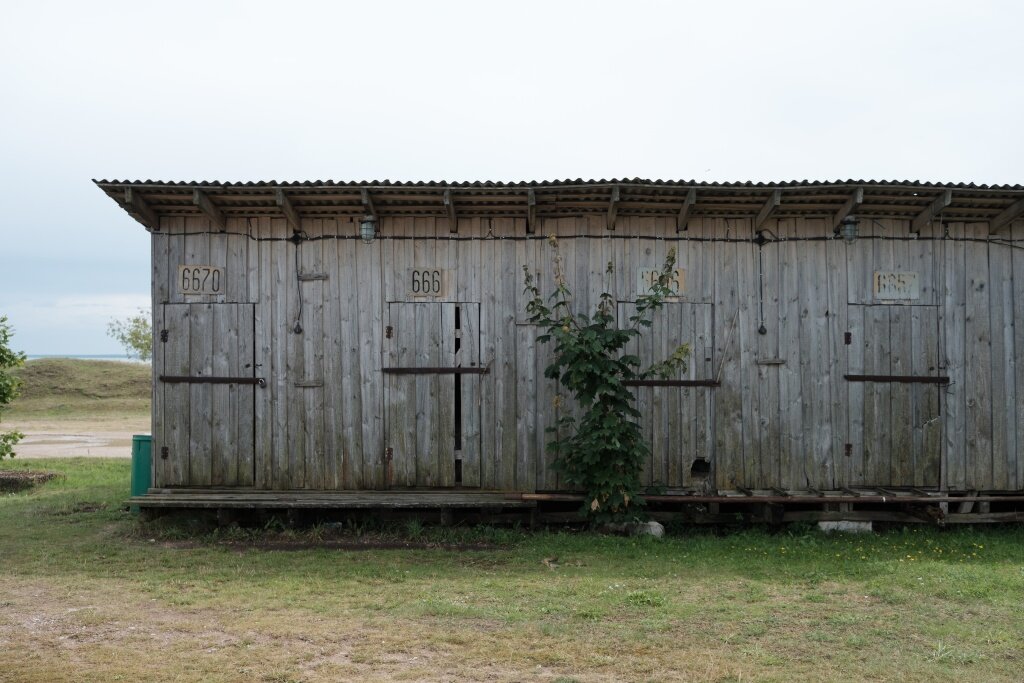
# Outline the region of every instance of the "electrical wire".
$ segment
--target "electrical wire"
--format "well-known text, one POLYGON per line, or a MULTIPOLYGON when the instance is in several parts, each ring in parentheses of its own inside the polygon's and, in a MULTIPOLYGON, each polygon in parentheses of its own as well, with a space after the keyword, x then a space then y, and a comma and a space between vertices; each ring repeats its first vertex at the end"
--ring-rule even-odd
MULTIPOLYGON (((761 228, 757 232, 771 234, 771 239, 756 234, 750 237, 701 237, 653 235, 589 234, 557 235, 557 239, 639 240, 644 239, 690 243, 724 243, 768 245, 786 242, 827 242, 843 240, 840 235, 823 235, 799 237, 779 237, 769 229, 761 228)), ((290 237, 258 237, 253 234, 252 217, 247 220, 249 230, 244 234, 209 230, 166 233, 159 231, 155 233, 176 237, 186 236, 231 235, 245 236, 252 242, 291 242, 297 244, 308 241, 312 242, 326 240, 361 240, 360 235, 320 235, 311 237, 302 232, 296 232, 290 237)), ((1009 238, 951 237, 947 234, 940 236, 887 236, 879 235, 857 236, 856 241, 957 242, 991 244, 1020 249, 1024 248, 1024 238, 1009 238)), ((409 235, 395 236, 379 235, 374 239, 396 241, 412 240, 449 241, 486 241, 490 240, 521 241, 547 240, 548 236, 539 234, 504 236, 494 236, 490 227, 488 233, 482 236, 469 236, 451 235, 442 237, 409 235)), ((732 228, 726 218, 727 236, 732 228)), ((885 226, 874 219, 869 219, 879 225, 885 226)))

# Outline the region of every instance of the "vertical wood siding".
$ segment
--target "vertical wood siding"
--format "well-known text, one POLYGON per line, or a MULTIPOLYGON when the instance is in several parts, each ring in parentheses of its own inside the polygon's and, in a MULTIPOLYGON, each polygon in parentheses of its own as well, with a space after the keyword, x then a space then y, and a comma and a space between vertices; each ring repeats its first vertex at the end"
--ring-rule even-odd
MULTIPOLYGON (((957 490, 1021 490, 1024 484, 1024 251, 988 242, 987 223, 928 225, 912 240, 907 220, 863 220, 858 241, 798 239, 832 236, 829 222, 819 219, 770 219, 762 226, 770 240, 759 248, 751 219, 696 217, 678 234, 671 219, 622 215, 610 231, 603 215, 540 220, 531 239, 519 218, 461 218, 453 234, 446 218, 384 218, 379 239, 364 245, 352 219, 304 220, 306 240, 296 247, 284 218, 230 218, 223 233, 201 218, 165 218, 153 236, 154 329, 190 326, 188 341, 156 346, 155 373, 243 373, 247 353, 268 386, 254 389, 250 407, 225 386, 154 384, 154 454, 166 445, 172 457, 153 460, 156 485, 218 485, 281 489, 379 489, 391 486, 454 486, 458 459, 462 486, 493 490, 556 490, 564 487, 552 470, 546 430, 569 405, 556 406, 557 385, 543 375, 552 353, 524 312, 523 265, 537 275, 543 295, 551 293, 552 263, 546 236, 556 234, 578 310, 592 311, 602 291, 613 293, 619 317, 627 317, 637 294, 637 270, 659 267, 672 247, 687 280, 681 297, 665 307, 636 351, 646 360, 658 360, 682 342, 693 350, 686 379, 721 379, 719 388, 643 388, 636 391, 643 429, 653 447, 643 475, 648 483, 669 488, 827 488, 862 485, 942 487, 957 490), (175 279, 181 263, 224 267, 226 288, 220 295, 183 295, 175 279), (917 272, 921 296, 912 301, 880 302, 873 296, 873 275, 876 271, 917 272), (381 369, 391 363, 429 365, 480 363, 489 374, 390 378, 381 369), (415 267, 444 268, 449 279, 443 297, 415 300, 408 289, 408 271, 415 267), (846 373, 949 376, 949 386, 848 382, 846 373), (461 401, 461 449, 456 453, 454 431, 456 385, 461 401), (691 477, 691 466, 701 458, 711 463, 710 478, 691 477), (454 346, 454 306, 460 306, 460 350, 454 346), (246 429, 252 432, 253 448, 231 447, 246 429), (225 308, 221 304, 251 304, 251 316, 225 308), (174 457, 207 449, 210 459, 174 457), (413 313, 417 306, 433 309, 437 316, 413 313)), ((1016 222, 1008 236, 1024 239, 1024 223, 1016 222)))

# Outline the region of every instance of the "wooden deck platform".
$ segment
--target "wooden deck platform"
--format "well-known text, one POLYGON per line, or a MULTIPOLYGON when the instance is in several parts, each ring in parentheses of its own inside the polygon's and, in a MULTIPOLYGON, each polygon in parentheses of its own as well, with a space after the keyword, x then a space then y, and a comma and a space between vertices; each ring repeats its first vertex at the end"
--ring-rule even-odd
POLYGON ((154 488, 143 496, 132 497, 128 502, 143 508, 231 508, 254 509, 260 508, 349 509, 387 508, 410 509, 475 508, 483 509, 502 508, 528 509, 536 507, 536 501, 509 500, 504 493, 452 491, 354 491, 348 492, 326 491, 267 491, 252 489, 164 489, 154 488))
MULTIPOLYGON (((941 492, 933 490, 858 487, 839 490, 734 490, 705 493, 647 495, 648 513, 654 520, 701 524, 770 523, 833 521, 863 521, 937 524, 1024 523, 1024 496, 1017 492, 941 492)), ((231 488, 150 488, 147 494, 128 499, 131 505, 150 510, 188 509, 231 510, 418 510, 451 513, 472 518, 522 515, 532 523, 539 521, 559 523, 580 522, 581 495, 565 493, 488 492, 457 490, 298 491, 273 491, 231 488)))

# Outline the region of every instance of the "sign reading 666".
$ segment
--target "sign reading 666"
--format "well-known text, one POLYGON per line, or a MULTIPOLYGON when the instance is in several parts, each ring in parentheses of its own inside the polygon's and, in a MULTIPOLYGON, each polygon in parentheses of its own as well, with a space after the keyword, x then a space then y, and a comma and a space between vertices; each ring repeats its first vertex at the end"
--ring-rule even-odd
POLYGON ((177 283, 179 293, 186 295, 216 295, 224 292, 224 276, 222 267, 206 265, 179 265, 177 283))
POLYGON ((444 297, 446 292, 446 270, 438 268, 414 268, 408 270, 409 294, 414 297, 444 297))

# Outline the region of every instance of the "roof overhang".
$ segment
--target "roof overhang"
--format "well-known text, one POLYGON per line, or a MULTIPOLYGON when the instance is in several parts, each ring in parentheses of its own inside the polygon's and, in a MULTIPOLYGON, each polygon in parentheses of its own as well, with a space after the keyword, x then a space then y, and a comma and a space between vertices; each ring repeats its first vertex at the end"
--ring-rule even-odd
POLYGON ((926 183, 918 181, 792 181, 776 183, 672 181, 633 179, 508 182, 399 182, 385 181, 343 182, 332 181, 186 182, 99 180, 94 183, 148 229, 158 227, 160 217, 205 216, 219 226, 232 217, 274 216, 294 223, 305 218, 358 217, 370 212, 378 216, 454 218, 457 206, 457 217, 519 217, 527 220, 531 231, 535 219, 604 214, 611 230, 619 216, 671 217, 682 231, 693 217, 748 217, 762 223, 769 218, 818 217, 836 222, 847 216, 907 219, 916 225, 937 219, 945 221, 989 221, 996 232, 1024 213, 1024 186, 926 183))

